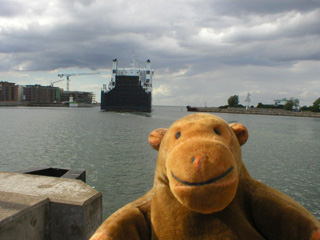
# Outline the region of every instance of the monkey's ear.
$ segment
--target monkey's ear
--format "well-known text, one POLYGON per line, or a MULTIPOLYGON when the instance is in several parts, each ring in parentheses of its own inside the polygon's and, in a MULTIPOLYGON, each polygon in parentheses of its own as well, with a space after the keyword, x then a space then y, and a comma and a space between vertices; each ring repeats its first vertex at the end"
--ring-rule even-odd
POLYGON ((168 130, 164 128, 160 128, 153 131, 149 134, 149 136, 148 140, 151 147, 158 151, 160 147, 161 142, 163 137, 167 131, 168 130))
POLYGON ((229 125, 235 134, 239 142, 240 146, 241 146, 246 143, 246 142, 248 138, 248 132, 247 128, 243 125, 239 123, 233 123, 229 125))

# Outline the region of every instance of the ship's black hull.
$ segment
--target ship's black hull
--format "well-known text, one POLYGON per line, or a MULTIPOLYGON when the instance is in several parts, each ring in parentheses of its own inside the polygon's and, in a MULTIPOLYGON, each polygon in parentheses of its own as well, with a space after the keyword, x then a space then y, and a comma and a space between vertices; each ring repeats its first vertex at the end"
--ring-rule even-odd
POLYGON ((116 76, 116 85, 111 91, 107 92, 101 91, 101 110, 108 111, 120 111, 131 112, 135 111, 142 112, 151 112, 151 107, 152 97, 151 92, 147 92, 144 90, 139 82, 139 77, 131 76, 116 76))

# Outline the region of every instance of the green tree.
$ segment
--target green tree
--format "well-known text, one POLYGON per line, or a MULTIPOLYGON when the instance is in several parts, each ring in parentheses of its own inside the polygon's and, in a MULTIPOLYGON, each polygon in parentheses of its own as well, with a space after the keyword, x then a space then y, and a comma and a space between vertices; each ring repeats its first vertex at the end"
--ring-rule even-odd
POLYGON ((299 99, 296 99, 292 98, 293 104, 294 107, 297 108, 299 107, 299 99))
POLYGON ((309 106, 309 107, 305 105, 306 106, 301 107, 300 110, 303 111, 311 111, 312 106, 309 106))
POLYGON ((230 96, 228 100, 228 103, 229 107, 237 107, 239 104, 239 99, 238 95, 232 95, 234 96, 230 96))
POLYGON ((311 111, 314 112, 320 112, 320 98, 316 99, 318 100, 315 100, 311 108, 311 111))
POLYGON ((257 106, 257 108, 263 108, 263 105, 260 101, 257 106))
POLYGON ((286 104, 284 105, 284 109, 288 110, 292 110, 294 105, 294 102, 292 100, 288 100, 286 104))

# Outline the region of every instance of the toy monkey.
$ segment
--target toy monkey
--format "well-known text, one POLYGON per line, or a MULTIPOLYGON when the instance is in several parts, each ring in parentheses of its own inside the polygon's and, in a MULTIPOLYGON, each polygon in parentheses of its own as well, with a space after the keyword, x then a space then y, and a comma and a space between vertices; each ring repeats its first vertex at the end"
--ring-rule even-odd
POLYGON ((244 145, 248 138, 248 131, 242 124, 234 123, 229 125, 223 120, 213 115, 201 113, 189 115, 177 121, 168 129, 157 129, 150 133, 149 142, 152 147, 159 151, 153 187, 147 194, 123 207, 110 216, 98 229, 90 240, 143 240, 175 240, 179 239, 188 240, 224 240, 228 239, 259 240, 320 240, 320 223, 315 217, 299 204, 286 195, 252 178, 242 161, 240 145, 244 145))

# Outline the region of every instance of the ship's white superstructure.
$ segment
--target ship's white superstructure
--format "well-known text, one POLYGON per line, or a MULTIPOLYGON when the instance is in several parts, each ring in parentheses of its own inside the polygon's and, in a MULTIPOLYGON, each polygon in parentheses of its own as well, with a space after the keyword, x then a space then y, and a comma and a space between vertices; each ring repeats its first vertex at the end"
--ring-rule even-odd
POLYGON ((115 87, 116 83, 116 76, 138 76, 139 78, 139 83, 143 88, 146 92, 152 92, 152 78, 154 74, 154 70, 152 69, 151 68, 151 61, 147 59, 146 66, 147 67, 139 67, 134 57, 130 68, 119 68, 117 59, 114 59, 113 62, 112 72, 111 79, 108 85, 104 85, 103 87, 103 91, 105 92, 109 92, 110 91, 115 87))

